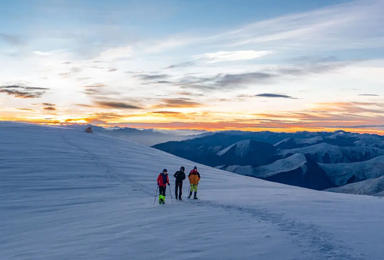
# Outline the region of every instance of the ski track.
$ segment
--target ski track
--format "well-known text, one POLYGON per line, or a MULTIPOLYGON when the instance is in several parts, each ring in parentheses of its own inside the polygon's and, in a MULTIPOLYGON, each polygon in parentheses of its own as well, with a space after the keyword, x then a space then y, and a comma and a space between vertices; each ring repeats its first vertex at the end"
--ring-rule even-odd
MULTIPOLYGON (((254 208, 229 205, 208 201, 196 200, 198 201, 190 200, 186 203, 195 207, 202 205, 218 209, 222 209, 228 212, 238 214, 246 214, 252 217, 253 221, 259 221, 268 222, 278 227, 280 231, 288 235, 292 240, 296 244, 303 248, 301 253, 306 254, 312 254, 308 260, 322 260, 326 259, 333 260, 364 260, 367 258, 355 257, 349 253, 354 250, 343 245, 343 241, 335 241, 331 234, 321 230, 321 227, 311 224, 307 224, 286 218, 283 214, 272 213, 265 209, 261 208, 254 208)), ((139 191, 146 195, 157 197, 150 189, 129 177, 127 173, 120 173, 112 168, 114 167, 103 161, 100 157, 86 149, 68 140, 68 136, 61 135, 64 141, 69 145, 81 151, 104 172, 104 176, 109 179, 131 187, 131 191, 139 191)))

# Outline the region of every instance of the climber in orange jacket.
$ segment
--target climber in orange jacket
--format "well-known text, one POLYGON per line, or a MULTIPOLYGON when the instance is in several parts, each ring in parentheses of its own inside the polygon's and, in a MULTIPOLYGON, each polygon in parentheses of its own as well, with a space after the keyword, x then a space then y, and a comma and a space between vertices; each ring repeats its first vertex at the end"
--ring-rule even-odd
POLYGON ((188 178, 190 182, 190 193, 188 197, 190 199, 192 195, 193 190, 194 192, 194 199, 198 199, 197 197, 198 185, 201 178, 199 172, 197 171, 197 167, 195 166, 193 170, 190 173, 188 177, 188 178))

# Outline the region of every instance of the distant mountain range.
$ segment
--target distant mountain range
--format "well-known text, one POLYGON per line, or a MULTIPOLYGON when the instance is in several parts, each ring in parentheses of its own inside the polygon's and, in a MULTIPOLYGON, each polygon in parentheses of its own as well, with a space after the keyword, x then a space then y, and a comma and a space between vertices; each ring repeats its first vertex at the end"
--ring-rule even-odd
MULTIPOLYGON (((106 128, 98 126, 91 126, 94 132, 116 137, 128 140, 145 145, 150 146, 160 143, 171 141, 180 141, 204 136, 212 134, 211 132, 197 131, 182 131, 184 130, 161 131, 153 129, 140 129, 125 127, 116 127, 106 128), (191 134, 185 134, 189 132, 191 134)), ((84 125, 74 124, 66 127, 79 130, 83 130, 88 126, 84 125)))
POLYGON ((243 175, 251 176, 271 181, 319 190, 370 195, 379 194, 384 190, 380 177, 384 176, 384 137, 377 135, 349 133, 344 131, 328 132, 308 132, 286 133, 226 131, 198 138, 176 142, 170 142, 154 145, 153 147, 196 162, 243 175))

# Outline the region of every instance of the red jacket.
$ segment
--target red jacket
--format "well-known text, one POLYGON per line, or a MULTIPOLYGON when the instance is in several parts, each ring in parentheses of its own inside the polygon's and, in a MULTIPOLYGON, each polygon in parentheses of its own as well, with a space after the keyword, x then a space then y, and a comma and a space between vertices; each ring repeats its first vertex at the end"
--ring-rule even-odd
POLYGON ((167 185, 165 184, 169 184, 169 181, 168 174, 160 173, 157 179, 157 181, 158 185, 163 187, 167 185))

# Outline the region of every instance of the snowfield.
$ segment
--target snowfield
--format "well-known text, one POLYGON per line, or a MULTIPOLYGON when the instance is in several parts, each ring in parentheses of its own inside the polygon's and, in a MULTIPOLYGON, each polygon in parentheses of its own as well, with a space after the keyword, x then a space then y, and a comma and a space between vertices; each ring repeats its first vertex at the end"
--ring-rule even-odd
POLYGON ((163 168, 167 168, 174 188, 173 173, 183 165, 190 171, 194 163, 157 150, 124 140, 100 134, 88 134, 78 130, 4 122, 0 122, 0 259, 136 259, 196 259, 319 260, 382 260, 384 253, 384 200, 374 197, 322 192, 268 182, 204 166, 197 165, 202 177, 198 194, 199 200, 186 200, 188 185, 184 186, 184 202, 170 201, 168 189, 166 205, 153 204, 157 176, 163 168))

